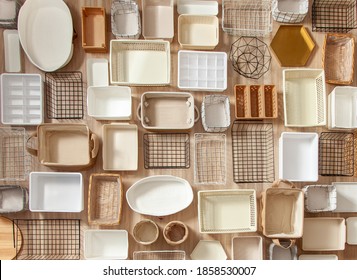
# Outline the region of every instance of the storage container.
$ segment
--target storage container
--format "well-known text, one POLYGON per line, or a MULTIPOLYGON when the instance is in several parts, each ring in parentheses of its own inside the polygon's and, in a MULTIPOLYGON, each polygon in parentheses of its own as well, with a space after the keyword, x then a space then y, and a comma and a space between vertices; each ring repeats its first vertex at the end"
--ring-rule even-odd
POLYGON ((6 213, 12 213, 19 212, 25 210, 27 210, 28 206, 28 192, 25 188, 18 185, 1 185, 0 188, 0 212, 1 214, 6 213))
POLYGON ((162 250, 160 251, 134 251, 133 254, 133 260, 184 260, 186 259, 186 255, 185 251, 179 250, 162 250))
POLYGON ((174 36, 174 0, 163 0, 159 1, 155 0, 142 0, 142 16, 143 28, 142 32, 145 39, 165 39, 171 41, 174 36))
POLYGON ((302 250, 307 251, 332 251, 343 250, 345 249, 346 235, 346 227, 344 218, 334 217, 317 217, 313 218, 304 218, 304 230, 302 238, 302 250))
POLYGON ((308 12, 309 6, 309 1, 307 0, 273 0, 272 3, 272 15, 274 20, 278 22, 289 23, 299 23, 303 21, 306 16, 308 12))
POLYGON ((282 241, 282 246, 279 246, 273 243, 270 244, 269 249, 269 259, 272 260, 297 260, 297 246, 295 245, 289 247, 289 242, 285 243, 286 246, 288 246, 288 248, 285 248, 284 244, 282 241))
POLYGON ((201 113, 202 123, 203 127, 206 132, 223 132, 227 130, 230 125, 230 106, 229 97, 222 95, 213 94, 204 96, 203 101, 201 107, 201 113))
POLYGON ((177 10, 178 14, 186 14, 205 15, 217 15, 218 13, 219 8, 218 1, 206 0, 178 0, 177 3, 177 10))
POLYGON ((235 119, 270 119, 278 117, 278 109, 277 94, 275 85, 234 85, 235 99, 235 119))
POLYGON ((346 232, 347 240, 347 244, 352 245, 357 245, 357 217, 350 217, 346 219, 346 224, 347 234, 346 232))
POLYGON ((103 125, 102 130, 103 144, 102 148, 103 158, 103 170, 121 170, 132 171, 137 170, 138 166, 138 127, 134 124, 120 123, 115 123, 111 124, 107 124, 103 125))
POLYGON ((271 33, 272 29, 272 8, 270 0, 222 0, 222 29, 230 35, 253 36, 260 37, 267 36, 271 33))
POLYGON ((337 204, 336 208, 334 212, 342 213, 347 212, 345 213, 352 212, 357 212, 357 183, 355 182, 333 182, 332 185, 336 188, 337 198, 337 204))
POLYGON ((200 49, 211 50, 215 48, 218 44, 219 40, 219 21, 217 16, 209 15, 196 15, 184 14, 178 16, 178 41, 181 47, 187 49, 200 49))
POLYGON ((29 139, 37 139, 37 148, 27 146, 26 149, 32 155, 38 158, 39 163, 50 168, 72 171, 76 171, 89 168, 95 163, 99 148, 99 140, 97 135, 91 132, 86 124, 50 123, 38 125, 37 130, 29 139))
POLYGON ((199 118, 199 112, 197 108, 194 104, 194 99, 191 93, 185 92, 144 92, 141 96, 141 102, 137 110, 138 119, 140 120, 143 127, 148 130, 155 131, 169 131, 188 130, 192 128, 199 118), (195 118, 195 111, 197 115, 195 118))
POLYGON ((33 212, 81 212, 84 208, 84 193, 82 177, 81 173, 48 172, 31 172, 29 180, 29 209, 33 212))
POLYGON ((88 58, 86 62, 87 78, 87 85, 88 87, 93 86, 108 86, 109 84, 109 63, 107 59, 103 58, 88 58))
POLYGON ((189 230, 186 224, 180 221, 172 221, 165 225, 165 226, 163 230, 163 235, 165 240, 169 245, 174 246, 178 245, 186 241, 189 235, 189 230))
POLYGON ((194 160, 194 180, 195 184, 226 184, 226 134, 197 133, 194 135, 195 139, 194 144, 195 149, 194 160))
POLYGON ((357 104, 357 87, 343 86, 336 86, 328 96, 328 129, 352 129, 357 128, 357 108, 355 104, 357 104))
POLYGON ((116 174, 96 173, 92 173, 89 179, 88 206, 88 223, 91 225, 116 225, 120 224, 122 212, 123 190, 122 180, 120 175, 116 174))
MULTIPOLYGON (((261 220, 264 237, 272 238, 275 244, 279 245, 278 239, 292 239, 299 238, 303 235, 304 213, 304 195, 302 190, 295 187, 291 182, 283 180, 273 182, 272 186, 266 189, 262 193, 261 214, 262 219, 261 220)), ((290 245, 294 244, 294 240, 290 240, 290 245)), ((290 247, 289 246, 284 246, 285 248, 290 247)))
POLYGON ((232 238, 232 260, 263 260, 263 238, 259 236, 237 236, 232 238))
POLYGON ((281 136, 279 139, 279 178, 292 181, 315 182, 318 180, 318 148, 319 142, 317 133, 300 132, 282 132, 281 136))
POLYGON ((273 123, 255 123, 239 121, 235 120, 231 128, 232 142, 233 179, 237 183, 271 182, 273 182, 275 177, 274 166, 274 148, 273 123))
POLYGON ((16 0, 0 0, 0 28, 14 29, 18 28, 17 27, 18 14, 22 3, 16 0))
POLYGON ((106 22, 106 15, 104 7, 82 7, 81 12, 82 42, 82 46, 85 52, 106 52, 107 50, 106 22))
POLYGON ((347 85, 353 83, 354 71, 354 58, 355 44, 354 37, 350 34, 326 34, 324 43, 323 48, 322 63, 325 73, 325 79, 327 83, 347 85))
POLYGON ((41 75, 37 74, 13 74, 3 73, 1 76, 1 122, 6 125, 37 125, 43 122, 43 83, 41 75))
POLYGON ((128 255, 128 234, 126 230, 86 230, 84 236, 84 255, 85 259, 101 260, 116 259, 127 259, 128 255))
POLYGON ((111 12, 111 26, 112 32, 116 39, 124 38, 137 39, 141 36, 141 20, 140 13, 137 1, 129 0, 116 0, 112 1, 111 12))
POLYGON ((17 30, 10 30, 8 29, 3 31, 4 45, 4 54, 5 68, 5 72, 21 72, 22 68, 22 61, 20 44, 18 32, 17 30))
POLYGON ((193 250, 190 256, 191 260, 226 260, 227 256, 220 242, 221 241, 213 240, 200 240, 197 244, 195 248, 193 250))
POLYGON ((257 229, 257 219, 256 192, 252 189, 242 189, 238 190, 223 190, 201 191, 198 192, 198 211, 199 229, 200 233, 217 234, 243 232, 255 232, 257 229))
POLYGON ((216 52, 194 51, 180 50, 178 53, 178 88, 183 90, 214 91, 220 92, 226 90, 227 86, 227 54, 224 52, 216 52))
POLYGON ((305 200, 305 210, 308 212, 314 213, 332 211, 336 209, 337 205, 337 196, 336 187, 332 185, 308 185, 303 188, 305 200))
POLYGON ((87 96, 88 116, 92 117, 97 120, 130 120, 132 116, 132 103, 131 90, 129 87, 119 86, 101 86, 97 87, 93 86, 89 86, 87 90, 87 96))
POLYGON ((144 219, 135 224, 135 225, 133 229, 133 236, 135 241, 140 244, 144 245, 148 245, 152 244, 158 239, 159 235, 159 229, 156 223, 153 221, 149 219, 144 219))
POLYGON ((110 83, 113 84, 139 86, 170 85, 170 80, 171 63, 170 58, 170 42, 159 40, 111 40, 110 45, 110 83), (154 66, 155 71, 152 70, 154 66))
POLYGON ((12 260, 16 258, 19 252, 22 248, 23 239, 21 230, 14 224, 13 220, 11 220, 5 217, 1 216, 0 217, 0 232, 1 236, 0 251, 0 259, 3 260, 12 260))
POLYGON ((283 89, 284 111, 284 125, 287 127, 301 127, 322 126, 326 124, 326 95, 324 71, 319 69, 307 69, 289 69, 283 70, 283 89))
POLYGON ((31 63, 41 70, 49 72, 55 71, 67 65, 71 59, 73 54, 73 37, 74 31, 71 13, 65 2, 61 0, 29 0, 24 3, 19 11, 18 20, 18 28, 19 36, 22 47, 31 63))
POLYGON ((174 214, 185 209, 192 203, 193 197, 193 193, 191 185, 184 179, 178 177, 167 175, 156 175, 142 178, 136 182, 127 190, 126 195, 127 202, 130 208, 134 211, 141 214, 161 217, 174 214))
POLYGON ((338 259, 337 255, 331 254, 303 254, 299 256, 299 260, 338 260, 338 259))

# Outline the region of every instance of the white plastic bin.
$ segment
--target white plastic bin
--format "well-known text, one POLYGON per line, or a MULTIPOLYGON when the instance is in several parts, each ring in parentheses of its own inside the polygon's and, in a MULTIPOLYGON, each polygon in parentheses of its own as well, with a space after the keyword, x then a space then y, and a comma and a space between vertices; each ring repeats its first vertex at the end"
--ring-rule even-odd
POLYGON ((357 182, 333 182, 332 185, 336 188, 337 198, 337 203, 336 208, 333 212, 344 213, 352 213, 357 212, 357 182))
POLYGON ((109 84, 109 79, 108 60, 104 58, 88 58, 86 63, 87 65, 87 85, 88 87, 93 86, 108 86, 109 84))
POLYGON ((29 180, 29 209, 33 212, 82 212, 84 205, 84 193, 81 173, 48 172, 31 172, 29 180))
POLYGON ((218 13, 219 6, 218 1, 206 0, 177 0, 177 10, 178 14, 185 14, 206 15, 217 15, 218 13))
POLYGON ((316 133, 283 132, 279 140, 279 178, 291 181, 307 181, 316 182, 318 179, 318 134, 316 133))
POLYGON ((4 49, 5 71, 8 72, 21 72, 22 67, 21 58, 21 51, 19 38, 18 31, 16 30, 4 30, 3 32, 4 44, 4 49))
POLYGON ((112 86, 96 87, 92 86, 88 88, 87 97, 88 115, 98 120, 130 120, 131 118, 132 107, 131 96, 131 89, 128 87, 116 86, 112 86))

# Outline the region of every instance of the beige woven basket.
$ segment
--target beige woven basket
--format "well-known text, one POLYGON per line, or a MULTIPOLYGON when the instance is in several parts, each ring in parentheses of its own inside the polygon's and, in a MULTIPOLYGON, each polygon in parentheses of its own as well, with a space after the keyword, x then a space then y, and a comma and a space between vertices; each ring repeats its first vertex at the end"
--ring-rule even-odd
POLYGON ((353 83, 354 71, 354 49, 355 43, 352 34, 326 34, 324 43, 323 47, 322 64, 325 71, 325 79, 327 83, 347 85, 353 83))
POLYGON ((120 175, 116 174, 107 174, 91 174, 89 182, 88 207, 88 223, 91 225, 118 225, 120 222, 122 209, 123 189, 122 183, 120 175))
POLYGON ((134 226, 133 232, 133 236, 136 242, 137 242, 143 245, 149 245, 153 243, 158 239, 159 233, 159 229, 156 223, 153 221, 149 219, 145 219, 140 221, 134 226))
POLYGON ((188 228, 183 222, 177 221, 170 221, 165 227, 163 231, 163 235, 165 239, 168 244, 173 246, 178 245, 184 242, 188 237, 189 232, 188 228))

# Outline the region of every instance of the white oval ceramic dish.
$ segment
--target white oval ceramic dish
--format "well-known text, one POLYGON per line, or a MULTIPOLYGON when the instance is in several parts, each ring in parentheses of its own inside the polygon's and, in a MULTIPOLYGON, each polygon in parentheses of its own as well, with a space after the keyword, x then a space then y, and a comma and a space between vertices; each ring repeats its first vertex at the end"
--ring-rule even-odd
POLYGON ((20 42, 25 52, 29 59, 35 66, 44 71, 51 72, 63 67, 69 62, 72 57, 73 51, 72 39, 73 35, 73 26, 71 14, 69 9, 63 0, 27 0, 21 8, 18 17, 18 29, 20 42))
POLYGON ((193 193, 190 184, 185 180, 178 177, 167 175, 157 175, 155 176, 150 176, 142 179, 133 184, 128 190, 126 194, 126 197, 128 204, 132 210, 138 213, 155 216, 164 216, 176 213, 184 209, 190 205, 193 199, 193 193))

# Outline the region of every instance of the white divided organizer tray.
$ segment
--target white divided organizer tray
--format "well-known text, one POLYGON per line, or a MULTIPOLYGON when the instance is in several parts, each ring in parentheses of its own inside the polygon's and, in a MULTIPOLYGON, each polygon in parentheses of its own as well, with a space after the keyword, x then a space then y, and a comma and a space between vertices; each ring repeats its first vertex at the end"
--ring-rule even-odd
POLYGON ((18 31, 16 30, 4 30, 3 34, 4 42, 4 49, 5 71, 8 72, 21 72, 22 67, 21 62, 21 51, 19 38, 18 31))
POLYGON ((103 147, 103 170, 123 170, 132 171, 137 170, 138 166, 138 129, 136 125, 132 124, 118 124, 107 124, 103 125, 103 147))
POLYGON ((107 59, 99 58, 89 58, 86 63, 87 67, 87 83, 88 87, 93 86, 108 86, 109 84, 109 70, 108 72, 109 63, 107 59))
POLYGON ((337 199, 337 206, 334 212, 357 212, 357 182, 335 182, 331 184, 336 187, 337 199))
POLYGON ((33 212, 82 212, 84 205, 84 200, 82 176, 81 173, 48 172, 30 172, 29 193, 29 209, 33 212))
POLYGON ((1 123, 8 125, 36 125, 42 123, 43 119, 43 84, 41 75, 37 74, 9 74, 5 73, 1 75, 1 123))
POLYGON ((178 53, 178 87, 181 89, 187 89, 201 91, 199 90, 210 91, 216 91, 220 92, 225 90, 227 87, 227 54, 223 52, 188 51, 180 50, 178 53))
POLYGON ((132 107, 131 96, 131 90, 129 87, 115 86, 89 86, 87 92, 87 97, 88 115, 98 120, 130 120, 131 118, 132 107))
POLYGON ((128 255, 128 232, 125 230, 86 230, 84 240, 84 255, 85 259, 94 259, 98 260, 103 259, 127 259, 128 255))
POLYGON ((316 133, 283 132, 279 140, 279 178, 291 181, 309 181, 316 182, 318 179, 318 134, 316 133))

